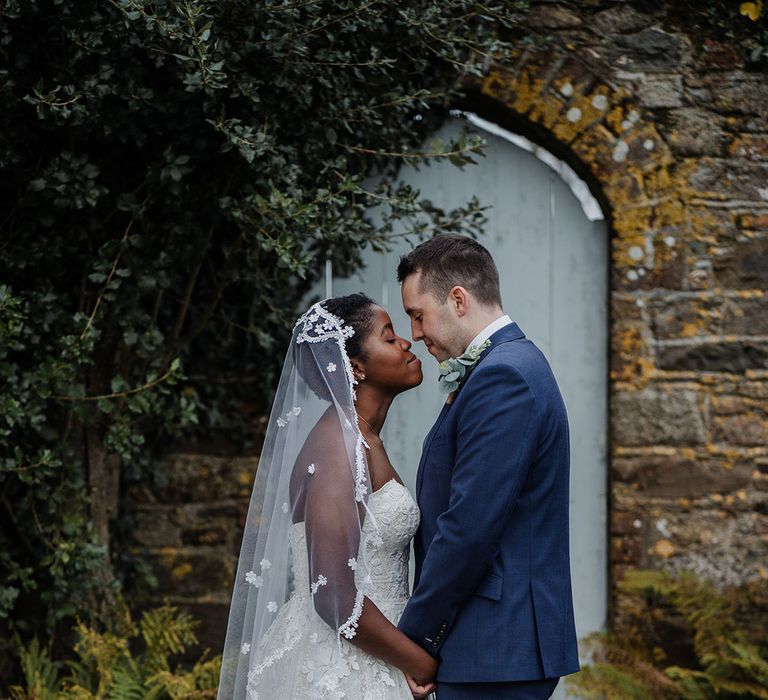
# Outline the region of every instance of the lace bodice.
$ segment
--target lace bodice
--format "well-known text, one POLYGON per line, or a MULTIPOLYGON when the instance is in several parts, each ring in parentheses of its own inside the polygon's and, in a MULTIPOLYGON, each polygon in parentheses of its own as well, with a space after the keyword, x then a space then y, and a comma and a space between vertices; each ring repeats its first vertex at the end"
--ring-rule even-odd
MULTIPOLYGON (((359 650, 313 613, 312 586, 323 585, 321 581, 309 582, 306 533, 303 522, 291 526, 289 535, 292 553, 294 588, 288 600, 278 613, 258 653, 258 659, 248 672, 247 700, 281 700, 292 698, 311 700, 349 700, 360 698, 367 700, 410 700, 411 695, 403 674, 384 662, 359 650)), ((366 547, 368 570, 367 580, 359 580, 354 560, 350 560, 359 587, 393 624, 397 624, 408 599, 410 542, 419 524, 419 509, 409 491, 401 484, 393 479, 371 494, 368 501, 368 514, 362 528, 361 548, 366 547)))
MULTIPOLYGON (((408 564, 410 553, 410 542, 419 524, 419 509, 410 493, 402 484, 393 479, 371 494, 368 502, 369 510, 378 525, 378 535, 371 519, 367 519, 363 525, 361 547, 365 545, 369 569, 368 580, 363 581, 356 571, 356 584, 387 616, 392 604, 407 600, 409 583, 408 564)), ((309 598, 310 590, 305 583, 309 580, 306 536, 303 523, 296 523, 291 527, 290 538, 292 552, 295 595, 309 598)))

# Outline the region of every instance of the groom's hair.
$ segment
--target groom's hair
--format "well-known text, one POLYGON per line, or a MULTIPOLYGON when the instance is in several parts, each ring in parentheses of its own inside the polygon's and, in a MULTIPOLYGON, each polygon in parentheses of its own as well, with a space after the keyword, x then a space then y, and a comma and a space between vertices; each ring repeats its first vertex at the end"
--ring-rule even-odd
POLYGON ((421 244, 401 257, 397 271, 398 282, 402 283, 410 275, 420 272, 419 291, 433 294, 439 303, 443 304, 452 288, 457 285, 465 288, 483 305, 501 307, 501 299, 498 270, 488 250, 472 238, 456 234, 439 234, 421 244))

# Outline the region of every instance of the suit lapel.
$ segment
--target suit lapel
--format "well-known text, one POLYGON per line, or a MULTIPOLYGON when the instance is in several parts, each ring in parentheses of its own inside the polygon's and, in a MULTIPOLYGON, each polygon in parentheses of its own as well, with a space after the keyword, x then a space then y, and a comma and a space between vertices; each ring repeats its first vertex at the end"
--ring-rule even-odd
POLYGON ((450 405, 445 403, 432 428, 425 439, 417 475, 417 480, 416 493, 418 502, 427 456, 433 439, 450 407, 450 405))
MULTIPOLYGON (((418 502, 420 494, 427 458, 432 441, 449 410, 455 401, 451 404, 445 403, 442 408, 435 423, 425 439, 417 474, 416 495, 418 502)), ((475 367, 484 359, 493 348, 501 344, 526 337, 516 323, 513 322, 495 332, 491 337, 491 345, 482 352, 475 367)), ((471 371, 470 374, 466 381, 471 378, 471 371)))

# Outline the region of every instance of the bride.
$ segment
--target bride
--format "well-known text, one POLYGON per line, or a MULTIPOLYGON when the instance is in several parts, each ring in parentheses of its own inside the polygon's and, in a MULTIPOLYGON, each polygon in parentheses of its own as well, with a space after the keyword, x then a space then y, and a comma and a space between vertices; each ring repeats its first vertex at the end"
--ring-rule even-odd
POLYGON ((404 673, 420 685, 414 693, 421 698, 432 691, 437 661, 395 627, 408 599, 409 544, 419 524, 419 509, 392 466, 379 435, 394 396, 422 383, 421 363, 410 350, 411 343, 396 335, 387 312, 361 293, 315 303, 296 323, 271 414, 245 526, 229 618, 218 699, 273 700, 324 698, 408 700, 413 696, 404 673))

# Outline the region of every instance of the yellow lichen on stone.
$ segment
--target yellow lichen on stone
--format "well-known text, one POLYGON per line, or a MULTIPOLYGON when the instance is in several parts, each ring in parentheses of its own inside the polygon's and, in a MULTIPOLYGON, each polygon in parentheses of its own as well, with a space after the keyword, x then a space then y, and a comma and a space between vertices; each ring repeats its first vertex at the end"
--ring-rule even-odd
POLYGON ((193 568, 191 564, 187 562, 176 566, 171 570, 171 574, 174 578, 178 580, 184 578, 191 573, 193 568))
MULTIPOLYGON (((633 205, 628 203, 614 208, 614 225, 617 232, 623 239, 629 236, 636 238, 638 234, 644 234, 654 229, 654 215, 655 207, 648 205, 633 205)), ((634 263, 627 261, 628 266, 634 263)))
POLYGON ((536 103, 528 114, 528 118, 550 130, 562 117, 562 113, 565 108, 565 104, 555 97, 550 95, 536 103))
POLYGON ((613 203, 626 203, 646 199, 642 176, 636 171, 628 170, 628 171, 607 181, 603 187, 603 191, 606 196, 613 203))
POLYGON ((666 539, 662 539, 655 543, 655 544, 652 548, 650 553, 654 555, 659 556, 665 559, 668 558, 674 554, 676 550, 672 542, 666 539))

